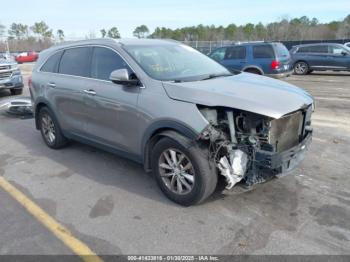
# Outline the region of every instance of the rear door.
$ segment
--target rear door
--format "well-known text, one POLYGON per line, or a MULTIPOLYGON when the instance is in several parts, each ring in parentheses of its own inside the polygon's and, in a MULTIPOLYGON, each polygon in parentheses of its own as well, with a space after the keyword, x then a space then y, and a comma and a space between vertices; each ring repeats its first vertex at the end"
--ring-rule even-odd
POLYGON ((88 86, 89 92, 84 97, 88 118, 86 131, 89 138, 107 146, 112 146, 125 151, 130 152, 132 148, 136 148, 135 143, 137 143, 138 131, 138 120, 137 101, 140 89, 140 86, 126 86, 114 83, 109 80, 111 72, 118 69, 127 69, 132 76, 133 73, 129 66, 115 50, 105 47, 93 47, 91 70, 91 79, 88 86))
POLYGON ((58 70, 58 75, 53 78, 48 84, 50 88, 49 96, 50 96, 49 100, 54 102, 55 110, 62 129, 66 130, 74 134, 78 134, 80 135, 85 134, 85 130, 87 119, 87 114, 84 102, 84 91, 88 85, 90 75, 91 47, 74 47, 65 50, 61 58, 58 70))
POLYGON ((304 53, 306 56, 306 62, 308 62, 309 66, 314 69, 327 69, 331 68, 332 64, 331 65, 331 60, 328 53, 328 46, 326 45, 310 45, 312 46, 301 47, 298 51, 298 53, 304 53))
POLYGON ((227 47, 224 59, 220 63, 230 70, 239 70, 241 71, 245 66, 247 62, 246 56, 247 54, 246 50, 246 46, 235 46, 231 47, 227 47))

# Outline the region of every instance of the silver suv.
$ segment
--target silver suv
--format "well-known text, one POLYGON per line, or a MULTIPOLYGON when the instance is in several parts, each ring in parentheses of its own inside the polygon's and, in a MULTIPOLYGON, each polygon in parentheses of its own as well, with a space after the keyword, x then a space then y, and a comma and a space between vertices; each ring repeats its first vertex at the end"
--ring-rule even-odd
POLYGON ((219 178, 224 178, 227 191, 237 186, 250 187, 290 172, 303 158, 312 136, 311 115, 313 108, 313 99, 308 93, 287 83, 248 73, 239 73, 234 75, 218 63, 197 51, 178 42, 158 40, 126 40, 98 39, 59 45, 42 52, 33 72, 30 90, 34 104, 36 125, 49 148, 57 149, 66 145, 70 139, 89 144, 123 156, 143 164, 146 171, 152 171, 161 189, 167 197, 179 204, 187 206, 202 202, 214 192, 219 178))

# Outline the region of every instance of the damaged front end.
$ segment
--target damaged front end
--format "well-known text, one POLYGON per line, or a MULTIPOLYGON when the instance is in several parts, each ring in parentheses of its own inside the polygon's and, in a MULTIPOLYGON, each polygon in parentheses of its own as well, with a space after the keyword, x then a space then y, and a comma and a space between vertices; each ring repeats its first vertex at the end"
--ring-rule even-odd
POLYGON ((198 139, 208 144, 210 155, 210 160, 213 161, 220 172, 226 179, 227 184, 226 189, 231 189, 238 183, 246 187, 265 182, 273 178, 287 174, 295 168, 302 160, 305 156, 306 150, 311 141, 312 134, 311 121, 312 105, 288 114, 278 119, 240 110, 222 107, 216 107, 198 106, 201 113, 210 124, 202 132, 198 139))

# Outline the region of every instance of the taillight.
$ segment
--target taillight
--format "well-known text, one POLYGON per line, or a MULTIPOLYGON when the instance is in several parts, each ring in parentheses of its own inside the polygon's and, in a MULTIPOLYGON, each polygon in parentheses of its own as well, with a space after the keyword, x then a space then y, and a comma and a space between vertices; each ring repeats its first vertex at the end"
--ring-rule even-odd
POLYGON ((280 62, 276 60, 273 60, 271 63, 271 69, 278 69, 280 65, 280 62))

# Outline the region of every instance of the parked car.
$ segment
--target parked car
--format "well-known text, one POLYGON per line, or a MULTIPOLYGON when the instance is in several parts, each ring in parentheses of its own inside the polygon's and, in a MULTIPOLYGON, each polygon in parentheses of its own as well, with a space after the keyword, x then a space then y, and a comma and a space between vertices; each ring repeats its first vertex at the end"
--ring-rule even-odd
POLYGON ((293 66, 295 74, 300 75, 304 75, 310 73, 315 70, 320 71, 330 70, 337 71, 350 71, 350 50, 340 44, 330 43, 320 43, 318 44, 310 44, 294 46, 290 51, 292 58, 293 62, 293 66))
POLYGON ((12 95, 18 95, 22 93, 23 87, 23 79, 20 71, 16 62, 6 59, 1 59, 0 57, 0 90, 5 89, 6 89, 10 90, 12 95))
POLYGON ((350 42, 346 43, 343 45, 350 49, 350 42))
POLYGON ((33 62, 37 61, 38 57, 38 53, 31 51, 33 52, 25 52, 18 54, 15 58, 16 62, 18 63, 33 62))
POLYGON ((100 39, 80 41, 55 46, 42 52, 33 70, 30 91, 34 107, 36 128, 41 131, 42 136, 48 147, 55 149, 65 146, 70 139, 86 143, 123 156, 143 164, 146 171, 152 171, 161 189, 167 197, 179 204, 187 206, 200 203, 213 193, 220 175, 226 178, 227 190, 239 185, 248 187, 287 173, 294 169, 304 157, 312 136, 311 115, 313 108, 313 99, 308 93, 287 83, 269 78, 245 73, 232 74, 224 67, 210 58, 186 45, 172 41, 145 39, 123 40, 100 39))
POLYGON ((223 65, 230 70, 236 70, 279 78, 289 76, 292 72, 290 65, 291 61, 290 55, 286 47, 281 43, 259 42, 251 42, 247 43, 237 44, 236 45, 218 48, 209 54, 210 57, 223 65))

